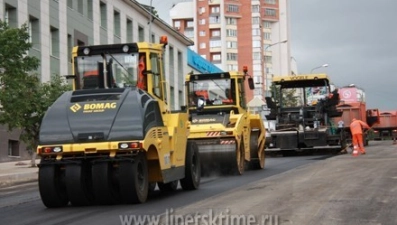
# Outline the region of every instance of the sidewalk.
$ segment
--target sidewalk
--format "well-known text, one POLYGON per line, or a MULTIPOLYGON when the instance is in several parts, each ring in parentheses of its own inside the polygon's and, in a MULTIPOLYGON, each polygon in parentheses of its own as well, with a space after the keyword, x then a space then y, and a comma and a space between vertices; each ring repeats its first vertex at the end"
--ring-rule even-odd
MULTIPOLYGON (((29 160, 23 160, 25 161, 20 161, 4 162, 0 163, 0 188, 1 188, 24 182, 35 181, 38 179, 38 167, 31 167, 30 165, 31 161, 29 160)), ((41 161, 37 160, 36 160, 36 164, 37 164, 41 161)))

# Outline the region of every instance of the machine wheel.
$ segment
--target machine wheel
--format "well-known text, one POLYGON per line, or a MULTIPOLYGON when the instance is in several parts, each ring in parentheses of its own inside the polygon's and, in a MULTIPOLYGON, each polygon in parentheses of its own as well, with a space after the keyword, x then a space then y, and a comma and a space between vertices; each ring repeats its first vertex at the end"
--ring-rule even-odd
POLYGON ((49 208, 62 207, 67 205, 69 201, 68 198, 65 186, 63 182, 63 173, 59 165, 41 165, 39 169, 39 177, 38 179, 40 196, 44 205, 49 208))
POLYGON ((166 192, 174 191, 177 190, 178 184, 179 181, 177 180, 175 181, 174 181, 167 183, 158 182, 157 184, 160 190, 166 192))
POLYGON ((263 169, 265 164, 265 151, 263 150, 261 151, 259 159, 258 156, 259 148, 258 137, 259 133, 258 131, 254 131, 252 132, 251 133, 250 144, 250 148, 251 160, 248 165, 249 165, 249 169, 263 169))
POLYGON ((88 164, 83 162, 82 164, 70 164, 66 166, 65 175, 65 180, 67 193, 70 201, 72 205, 79 206, 84 206, 93 204, 94 198, 92 191, 92 186, 91 173, 90 168, 88 164))
POLYGON ((187 141, 187 146, 185 160, 185 177, 179 181, 181 185, 184 190, 191 190, 198 189, 200 183, 201 175, 201 170, 199 153, 198 148, 195 142, 193 141, 187 141))
POLYGON ((120 163, 119 168, 119 172, 120 176, 119 180, 121 197, 125 203, 144 203, 147 199, 149 188, 148 167, 146 158, 144 153, 140 153, 136 156, 135 156, 133 161, 124 161, 120 163))
POLYGON ((244 142, 242 137, 241 140, 240 145, 237 149, 236 147, 235 158, 232 166, 232 170, 230 172, 233 174, 242 175, 244 172, 245 168, 244 149, 244 142))
POLYGON ((100 162, 92 165, 92 175, 93 191, 96 201, 100 204, 113 204, 118 203, 120 198, 119 196, 117 184, 114 177, 116 172, 114 168, 112 163, 108 162, 100 162))

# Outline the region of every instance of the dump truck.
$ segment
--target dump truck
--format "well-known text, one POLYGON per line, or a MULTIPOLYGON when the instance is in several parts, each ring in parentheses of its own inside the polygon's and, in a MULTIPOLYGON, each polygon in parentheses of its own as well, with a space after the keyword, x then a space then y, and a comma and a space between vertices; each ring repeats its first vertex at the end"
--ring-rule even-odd
MULTIPOLYGON (((339 129, 346 133, 347 137, 346 138, 349 145, 352 141, 352 135, 350 131, 350 124, 354 118, 355 118, 367 123, 371 127, 376 126, 377 123, 379 123, 379 109, 367 109, 366 102, 365 94, 365 90, 355 85, 352 84, 338 88, 338 92, 340 97, 340 103, 336 106, 338 110, 343 112, 341 116, 333 118, 334 123, 337 124, 339 129)), ((363 133, 364 146, 369 144, 370 136, 367 131, 363 133)))
POLYGON ((375 124, 372 128, 373 128, 373 138, 376 140, 384 140, 391 139, 396 142, 397 138, 397 111, 395 110, 383 110, 379 112, 379 123, 375 124))
POLYGON ((265 140, 265 130, 262 119, 259 114, 255 114, 247 110, 245 95, 246 85, 251 89, 254 89, 253 79, 248 75, 248 69, 244 67, 243 71, 236 71, 216 73, 190 74, 186 75, 186 85, 189 98, 188 104, 191 121, 189 139, 197 143, 199 151, 201 162, 202 175, 209 175, 214 171, 226 174, 242 174, 246 168, 261 169, 265 167, 265 154, 264 150, 265 140))
POLYGON ((301 74, 303 75, 285 76, 274 76, 272 80, 272 96, 265 97, 267 106, 270 110, 270 114, 266 115, 267 120, 276 121, 276 128, 270 132, 272 143, 268 143, 266 150, 271 154, 280 153, 285 156, 301 152, 312 153, 316 151, 322 151, 327 150, 332 152, 336 152, 346 148, 346 137, 338 132, 337 128, 332 122, 333 117, 341 116, 343 113, 335 108, 339 103, 339 95, 337 91, 333 90, 328 75, 324 74, 301 74))
POLYGON ((200 182, 200 159, 197 146, 194 141, 188 140, 189 122, 188 107, 183 107, 179 110, 171 111, 167 103, 167 88, 163 68, 163 56, 168 38, 162 37, 160 43, 149 43, 143 42, 119 44, 111 44, 74 47, 72 57, 74 73, 67 77, 73 80, 73 91, 66 92, 59 97, 46 112, 41 124, 37 153, 41 158, 38 183, 41 199, 45 206, 49 208, 65 206, 70 203, 76 206, 96 204, 141 203, 146 201, 150 188, 157 184, 161 190, 175 190, 179 183, 184 190, 198 189, 200 182))

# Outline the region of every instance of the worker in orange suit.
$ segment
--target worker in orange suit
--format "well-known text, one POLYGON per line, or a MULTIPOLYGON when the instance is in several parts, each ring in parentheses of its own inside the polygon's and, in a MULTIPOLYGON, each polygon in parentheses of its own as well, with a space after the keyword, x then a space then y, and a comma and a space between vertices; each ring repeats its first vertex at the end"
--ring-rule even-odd
POLYGON ((358 149, 358 152, 359 150, 361 154, 366 154, 366 152, 364 148, 363 137, 363 128, 370 129, 369 125, 366 123, 362 121, 355 118, 353 118, 351 123, 350 125, 350 129, 352 136, 354 149, 358 149))

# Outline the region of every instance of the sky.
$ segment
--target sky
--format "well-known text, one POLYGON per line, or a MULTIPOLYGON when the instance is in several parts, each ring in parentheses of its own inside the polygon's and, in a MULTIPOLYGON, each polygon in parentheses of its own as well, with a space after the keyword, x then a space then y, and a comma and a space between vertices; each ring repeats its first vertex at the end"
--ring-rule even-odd
MULTIPOLYGON (((334 84, 339 87, 353 84, 365 90, 367 108, 377 108, 381 110, 397 110, 397 0, 290 0, 290 39, 291 55, 298 64, 298 73, 309 73, 313 68, 329 63, 329 67, 321 68, 314 71, 327 73, 334 84)), ((152 0, 152 4, 158 11, 160 17, 167 22, 169 21, 169 11, 175 3, 185 0, 152 0)), ((144 4, 150 4, 150 0, 137 0, 144 4)))

